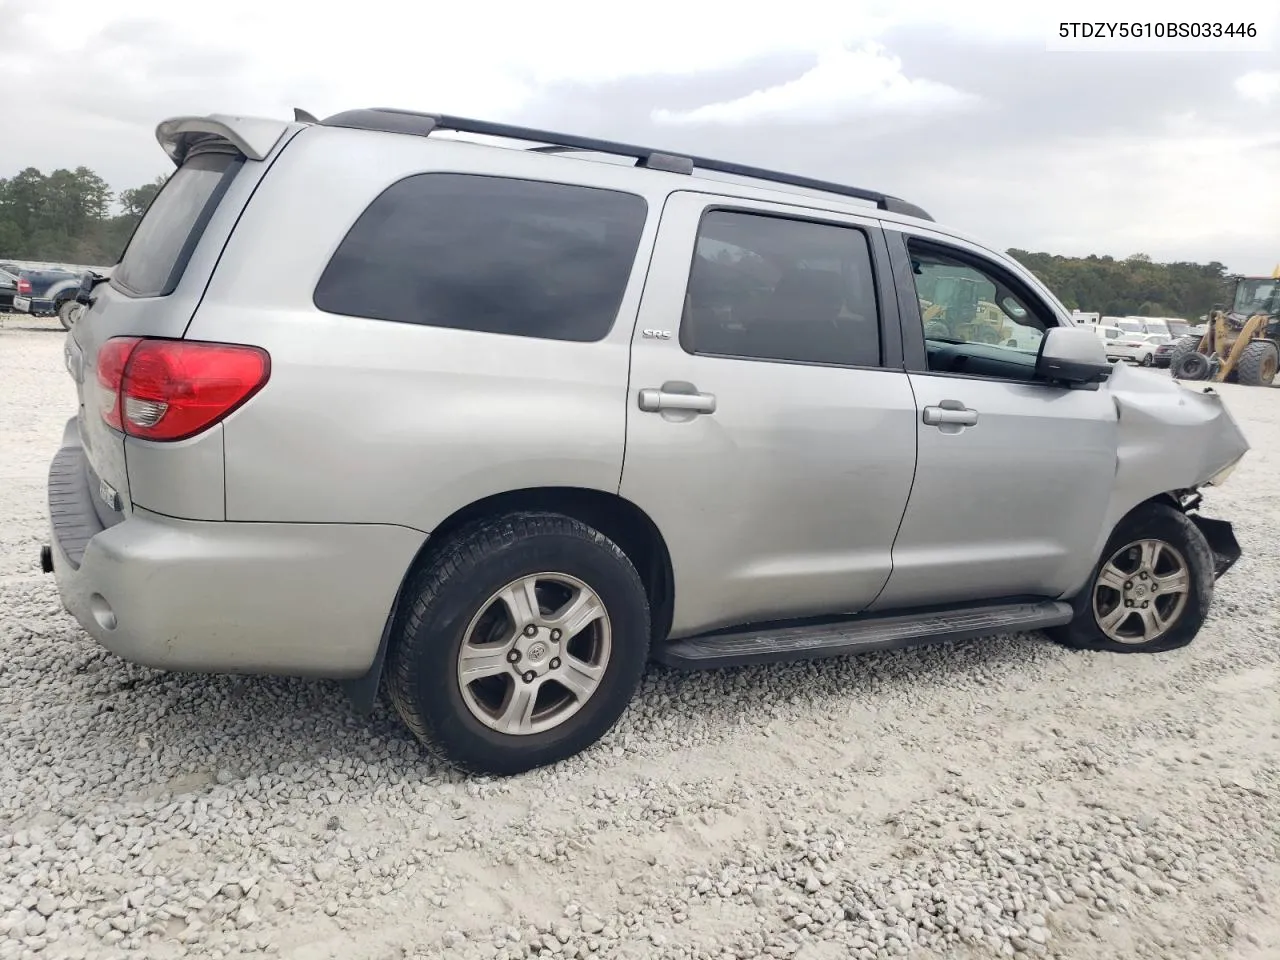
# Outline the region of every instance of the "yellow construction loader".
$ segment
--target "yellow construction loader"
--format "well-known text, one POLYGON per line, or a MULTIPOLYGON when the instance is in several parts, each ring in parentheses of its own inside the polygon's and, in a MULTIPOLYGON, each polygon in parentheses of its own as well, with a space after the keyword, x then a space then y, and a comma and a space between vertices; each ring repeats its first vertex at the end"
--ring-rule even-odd
POLYGON ((941 339, 957 339, 961 341, 995 344, 1001 343, 1009 334, 1005 329, 1005 316, 995 304, 981 299, 978 282, 971 277, 938 277, 932 289, 933 300, 921 300, 922 316, 925 326, 926 337, 941 339))
POLYGON ((1271 386, 1280 368, 1280 264, 1270 277, 1244 277, 1237 280, 1232 304, 1229 309, 1214 308, 1208 317, 1208 327, 1203 336, 1183 337, 1175 346, 1170 359, 1171 375, 1178 379, 1195 381, 1232 382, 1253 386, 1271 386))

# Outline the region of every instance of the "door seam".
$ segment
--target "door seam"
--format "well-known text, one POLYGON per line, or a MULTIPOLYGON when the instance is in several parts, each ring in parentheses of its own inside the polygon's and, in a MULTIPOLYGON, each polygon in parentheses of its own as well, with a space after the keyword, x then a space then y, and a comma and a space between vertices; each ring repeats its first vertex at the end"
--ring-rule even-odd
POLYGON ((912 477, 890 548, 890 566, 889 573, 877 594, 863 608, 864 612, 872 611, 891 581, 896 569, 894 551, 909 509, 914 488, 914 483, 920 468, 919 450, 920 428, 920 407, 910 373, 904 368, 902 372, 911 391, 914 410, 913 420, 914 430, 914 459, 912 477))

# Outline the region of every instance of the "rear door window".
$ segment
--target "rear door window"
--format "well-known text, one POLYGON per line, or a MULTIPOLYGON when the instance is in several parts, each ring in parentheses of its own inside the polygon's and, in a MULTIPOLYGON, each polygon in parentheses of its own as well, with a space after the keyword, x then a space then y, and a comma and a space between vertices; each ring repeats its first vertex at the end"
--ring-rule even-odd
POLYGON ((322 311, 350 316, 507 335, 585 342, 600 340, 612 329, 630 276, 648 211, 643 197, 599 188, 478 175, 431 173, 411 176, 388 187, 360 216, 329 262, 315 290, 314 303, 322 311))
POLYGON ((243 157, 230 153, 208 153, 193 156, 173 174, 155 198, 136 229, 112 278, 113 285, 136 297, 160 297, 173 292, 193 251, 227 187, 243 163, 243 157))
POLYGON ((686 306, 680 329, 680 342, 688 353, 746 359, 875 367, 881 363, 878 305, 867 234, 856 227, 733 210, 711 210, 702 217, 686 294, 686 306))

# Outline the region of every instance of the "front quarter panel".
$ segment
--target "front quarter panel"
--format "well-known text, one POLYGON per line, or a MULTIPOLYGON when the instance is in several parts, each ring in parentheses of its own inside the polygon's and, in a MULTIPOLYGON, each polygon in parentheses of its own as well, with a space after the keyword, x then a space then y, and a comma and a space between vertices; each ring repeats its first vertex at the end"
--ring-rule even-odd
POLYGON ((1206 392, 1205 386, 1183 386, 1163 375, 1116 365, 1107 385, 1118 411, 1118 438, 1116 473, 1104 526, 1099 536, 1094 555, 1099 555, 1116 524, 1137 505, 1159 494, 1198 487, 1249 451, 1248 440, 1217 392, 1206 392))

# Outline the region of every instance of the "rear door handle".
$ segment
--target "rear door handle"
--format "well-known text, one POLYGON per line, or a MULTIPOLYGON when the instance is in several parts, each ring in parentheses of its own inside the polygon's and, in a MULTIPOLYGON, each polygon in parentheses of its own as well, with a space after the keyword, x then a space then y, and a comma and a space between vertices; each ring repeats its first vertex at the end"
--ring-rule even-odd
POLYGON ((677 411, 710 414, 716 411, 716 397, 712 394, 693 392, 689 393, 668 391, 657 388, 644 388, 639 391, 638 400, 641 411, 650 412, 677 411))
POLYGON ((978 424, 978 411, 964 407, 959 401, 942 401, 940 405, 934 406, 926 406, 923 411, 923 420, 924 424, 939 426, 945 425, 972 426, 978 424))

